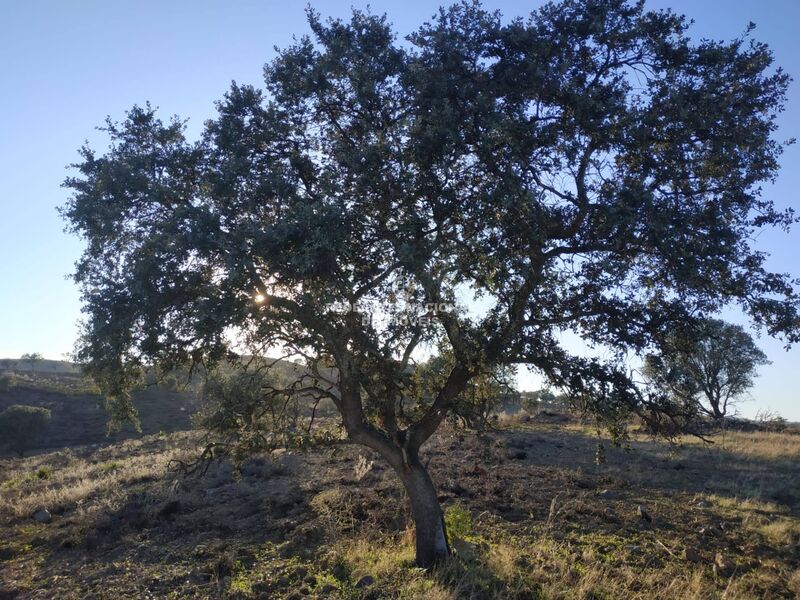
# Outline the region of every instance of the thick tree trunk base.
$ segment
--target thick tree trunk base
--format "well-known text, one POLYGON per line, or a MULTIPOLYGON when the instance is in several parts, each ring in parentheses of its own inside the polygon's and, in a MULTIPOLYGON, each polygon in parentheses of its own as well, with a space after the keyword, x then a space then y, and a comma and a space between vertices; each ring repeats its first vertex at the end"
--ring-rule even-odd
POLYGON ((434 485, 426 469, 418 460, 414 459, 405 465, 400 475, 411 502, 412 514, 415 522, 416 538, 416 563, 418 567, 428 569, 445 560, 451 555, 443 516, 434 485))

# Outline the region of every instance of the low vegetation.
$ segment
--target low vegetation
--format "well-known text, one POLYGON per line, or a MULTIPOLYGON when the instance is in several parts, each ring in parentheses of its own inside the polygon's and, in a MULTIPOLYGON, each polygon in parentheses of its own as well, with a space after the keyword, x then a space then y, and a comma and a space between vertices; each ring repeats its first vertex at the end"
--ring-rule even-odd
POLYGON ((154 598, 394 598, 436 600, 470 598, 598 599, 603 598, 719 599, 794 598, 800 591, 800 434, 739 431, 716 435, 711 446, 689 437, 672 446, 634 433, 628 451, 606 442, 606 462, 595 464, 596 432, 578 423, 551 425, 534 419, 526 423, 510 419, 478 438, 449 427, 434 438, 425 457, 437 481, 454 556, 430 573, 415 567, 414 531, 408 501, 386 502, 386 498, 403 499, 404 491, 379 456, 340 444, 306 453, 280 451, 245 459, 238 474, 225 459, 212 462, 205 476, 184 477, 178 466, 192 460, 204 442, 199 434, 189 432, 150 436, 103 447, 81 447, 3 462, 0 478, 0 597, 39 598, 133 597, 154 598), (44 508, 52 518, 41 524, 31 516, 44 508))
POLYGON ((22 405, 13 405, 0 412, 0 451, 11 451, 22 457, 29 448, 34 447, 47 428, 51 417, 51 411, 45 408, 22 405))

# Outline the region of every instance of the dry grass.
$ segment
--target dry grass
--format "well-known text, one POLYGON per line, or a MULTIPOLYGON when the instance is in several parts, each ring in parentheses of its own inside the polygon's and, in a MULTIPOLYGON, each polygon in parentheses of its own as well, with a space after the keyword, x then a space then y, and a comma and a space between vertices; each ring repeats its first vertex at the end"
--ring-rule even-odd
POLYGON ((89 508, 85 503, 91 498, 102 498, 100 505, 92 505, 93 509, 107 510, 113 508, 114 501, 124 497, 126 488, 134 484, 162 479, 170 462, 175 459, 185 459, 191 450, 184 444, 155 453, 146 449, 147 441, 138 440, 123 442, 118 450, 119 456, 113 461, 103 462, 93 455, 81 457, 69 451, 65 451, 35 456, 15 462, 11 468, 3 470, 0 482, 0 515, 29 516, 39 507, 45 507, 52 512, 62 513, 69 510, 89 508), (38 477, 36 472, 47 472, 47 477, 38 477))
MULTIPOLYGON (((748 432, 731 431, 714 436, 713 441, 722 450, 740 455, 749 458, 783 461, 795 461, 800 460, 800 436, 796 433, 761 432, 748 432)), ((681 439, 681 444, 692 445, 702 445, 702 441, 695 437, 687 436, 681 439)))
POLYGON ((800 495, 794 496, 800 476, 795 439, 779 434, 728 434, 725 445, 704 446, 691 439, 676 447, 642 438, 634 440, 630 453, 609 446, 606 465, 594 465, 595 433, 557 425, 526 424, 482 438, 449 431, 435 439, 428 450, 457 555, 430 574, 413 567, 413 532, 401 486, 381 461, 354 448, 335 448, 304 455, 285 454, 277 463, 260 456, 247 463, 241 478, 234 477, 228 464, 215 464, 204 479, 179 481, 165 471, 169 461, 195 452, 198 440, 191 434, 177 434, 4 462, 0 484, 0 597, 39 598, 294 598, 440 600, 470 599, 647 600, 790 598, 800 595, 800 495), (28 516, 41 505, 53 512, 53 523, 37 525, 28 516), (636 511, 641 504, 653 518, 646 523, 636 511), (688 549, 697 553, 693 561, 684 557, 688 549), (728 565, 715 568, 719 554, 728 565), (375 460, 368 472, 358 465, 375 460))

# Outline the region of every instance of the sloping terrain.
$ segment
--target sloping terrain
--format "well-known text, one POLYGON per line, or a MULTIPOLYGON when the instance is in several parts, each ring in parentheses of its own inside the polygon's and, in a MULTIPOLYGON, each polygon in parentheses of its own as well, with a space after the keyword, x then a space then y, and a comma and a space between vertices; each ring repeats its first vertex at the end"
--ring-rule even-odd
POLYGON ((462 598, 689 599, 795 598, 800 590, 800 435, 771 433, 730 433, 709 448, 689 439, 679 447, 638 438, 629 451, 606 446, 607 463, 595 465, 596 436, 573 425, 516 424, 479 438, 456 429, 443 432, 431 441, 428 452, 457 556, 432 574, 413 568, 413 531, 404 494, 394 475, 375 457, 353 446, 336 446, 302 454, 287 452, 249 459, 238 478, 225 461, 213 463, 204 477, 182 477, 167 467, 196 456, 202 440, 193 432, 129 440, 104 448, 80 448, 3 462, 0 481, 0 598, 423 598, 430 600, 462 598), (51 521, 38 522, 30 515, 47 508, 51 521))
POLYGON ((31 450, 52 449, 78 445, 106 443, 149 434, 186 430, 191 428, 191 415, 195 412, 197 404, 197 394, 167 390, 162 387, 152 387, 134 393, 134 402, 140 414, 142 433, 137 432, 131 427, 126 427, 120 432, 108 436, 106 426, 108 415, 99 396, 91 392, 88 385, 78 373, 40 373, 18 376, 16 385, 4 390, 0 389, 0 411, 14 404, 20 404, 47 408, 51 410, 52 417, 46 432, 35 439, 31 450))
MULTIPOLYGON (((187 374, 173 374, 158 384, 150 377, 146 387, 133 393, 133 401, 139 413, 141 433, 130 426, 123 427, 122 431, 107 435, 108 415, 102 405, 102 400, 93 384, 82 375, 78 366, 69 362, 44 360, 36 362, 33 370, 30 363, 20 359, 0 359, 0 375, 10 377, 12 385, 0 386, 0 412, 9 406, 19 404, 51 409, 52 418, 46 432, 33 440, 29 452, 91 444, 109 443, 154 434, 188 430, 192 428, 191 417, 199 408, 200 400, 198 391, 200 379, 197 375, 187 387, 187 374)), ((275 377, 293 381, 305 372, 305 368, 290 361, 265 358, 275 377)))

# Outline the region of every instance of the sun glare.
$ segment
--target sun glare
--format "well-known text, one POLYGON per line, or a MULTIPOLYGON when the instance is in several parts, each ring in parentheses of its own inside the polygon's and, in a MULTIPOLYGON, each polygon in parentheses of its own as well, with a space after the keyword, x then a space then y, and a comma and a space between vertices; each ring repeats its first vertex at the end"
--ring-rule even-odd
POLYGON ((258 304, 260 304, 264 303, 266 299, 265 295, 261 294, 262 293, 257 293, 254 297, 254 301, 258 304))

